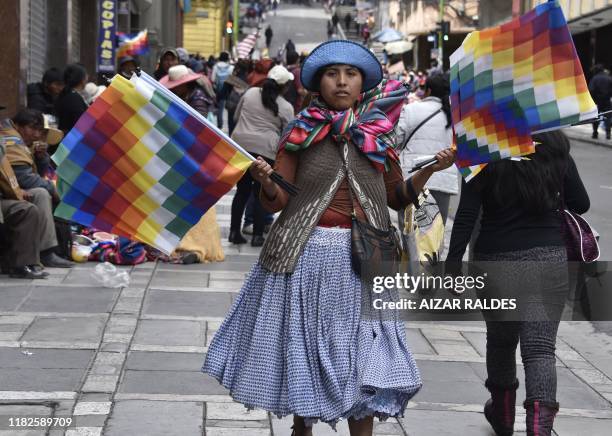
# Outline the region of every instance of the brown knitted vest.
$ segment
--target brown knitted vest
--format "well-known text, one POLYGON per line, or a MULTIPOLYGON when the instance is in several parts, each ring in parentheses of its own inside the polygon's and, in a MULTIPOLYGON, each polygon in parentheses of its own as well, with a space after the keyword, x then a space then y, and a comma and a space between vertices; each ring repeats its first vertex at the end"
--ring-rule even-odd
POLYGON ((369 223, 380 229, 387 230, 390 220, 387 205, 387 196, 382 172, 376 170, 367 157, 351 144, 338 145, 330 137, 299 152, 299 160, 296 172, 295 185, 301 190, 297 196, 291 197, 270 231, 259 258, 260 263, 264 268, 277 273, 292 273, 311 233, 334 196, 344 178, 348 177, 349 184, 369 223))

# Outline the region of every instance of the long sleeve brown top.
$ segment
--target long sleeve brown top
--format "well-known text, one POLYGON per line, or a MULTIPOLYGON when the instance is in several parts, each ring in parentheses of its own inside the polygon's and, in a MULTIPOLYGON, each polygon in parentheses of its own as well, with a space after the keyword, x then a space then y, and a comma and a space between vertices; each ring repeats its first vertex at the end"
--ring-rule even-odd
MULTIPOLYGON (((349 188, 348 179, 345 177, 327 208, 319 220, 319 225, 328 226, 350 226, 353 206, 358 220, 366 221, 365 215, 356 197, 352 206, 349 188)), ((384 173, 384 179, 387 195, 387 203, 393 210, 398 210, 412 203, 414 199, 410 194, 403 179, 402 171, 398 162, 391 162, 390 170, 384 173)), ((288 182, 294 183, 299 159, 298 153, 288 151, 282 149, 277 153, 274 170, 288 182)), ((264 208, 271 212, 278 212, 285 207, 290 197, 283 189, 278 189, 274 199, 269 198, 263 190, 260 195, 260 199, 264 208)))

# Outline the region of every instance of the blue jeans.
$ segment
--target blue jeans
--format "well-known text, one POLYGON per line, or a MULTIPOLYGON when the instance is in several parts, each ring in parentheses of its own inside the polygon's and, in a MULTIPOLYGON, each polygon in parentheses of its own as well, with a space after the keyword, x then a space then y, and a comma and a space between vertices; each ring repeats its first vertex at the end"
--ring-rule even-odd
MULTIPOLYGON (((254 223, 254 196, 252 192, 246 204, 244 223, 244 227, 254 223)), ((274 214, 266 211, 264 221, 265 225, 271 225, 274 220, 274 214)))
POLYGON ((223 115, 225 107, 225 101, 224 99, 218 101, 217 116, 217 125, 219 129, 222 129, 223 125, 223 115))

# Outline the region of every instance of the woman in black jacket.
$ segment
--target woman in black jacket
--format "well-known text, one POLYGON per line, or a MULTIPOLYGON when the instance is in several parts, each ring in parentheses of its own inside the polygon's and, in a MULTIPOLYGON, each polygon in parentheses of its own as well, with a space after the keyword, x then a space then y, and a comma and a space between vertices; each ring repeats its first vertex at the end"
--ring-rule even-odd
MULTIPOLYGON (((488 165, 474 181, 462 184, 461 198, 453 227, 446 267, 457 271, 481 208, 482 212, 481 227, 474 250, 474 260, 486 270, 484 297, 517 297, 518 312, 514 319, 501 321, 497 312, 484 311, 487 328, 487 380, 485 384, 491 394, 491 399, 485 404, 485 415, 498 435, 511 435, 513 430, 516 393, 517 386, 515 353, 519 339, 525 372, 527 427, 527 436, 550 435, 558 406, 556 398, 555 342, 560 319, 568 289, 567 256, 562 233, 562 220, 558 210, 562 205, 580 215, 590 208, 589 198, 569 151, 569 141, 561 130, 534 135, 538 150, 525 161, 502 160, 488 165)), ((504 317, 512 313, 506 311, 504 317)))
POLYGON ((56 112, 58 120, 58 128, 66 134, 72 129, 79 119, 82 114, 87 110, 88 106, 81 93, 88 81, 88 75, 84 66, 80 64, 69 64, 64 71, 64 82, 65 86, 56 103, 56 112))

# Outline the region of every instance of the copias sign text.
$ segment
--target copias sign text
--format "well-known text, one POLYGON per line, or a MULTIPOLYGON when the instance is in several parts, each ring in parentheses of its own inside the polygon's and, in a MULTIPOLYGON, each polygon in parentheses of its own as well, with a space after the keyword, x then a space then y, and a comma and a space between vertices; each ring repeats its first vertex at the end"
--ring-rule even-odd
POLYGON ((98 49, 98 55, 97 70, 100 72, 113 72, 115 69, 115 63, 116 31, 117 5, 115 0, 100 0, 98 9, 99 13, 99 26, 98 49))

